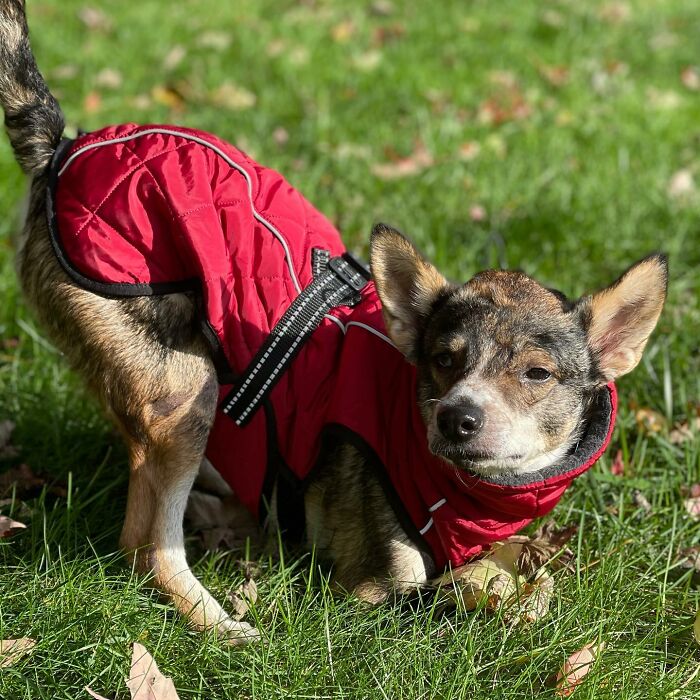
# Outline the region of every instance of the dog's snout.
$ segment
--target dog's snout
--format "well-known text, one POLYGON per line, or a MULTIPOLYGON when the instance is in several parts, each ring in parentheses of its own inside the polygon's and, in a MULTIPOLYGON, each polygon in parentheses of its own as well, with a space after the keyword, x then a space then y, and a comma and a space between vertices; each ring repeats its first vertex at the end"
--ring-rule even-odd
POLYGON ((459 405, 443 405, 438 409, 437 418, 438 429, 444 438, 452 442, 467 442, 477 435, 483 424, 483 410, 473 404, 461 404, 459 405))

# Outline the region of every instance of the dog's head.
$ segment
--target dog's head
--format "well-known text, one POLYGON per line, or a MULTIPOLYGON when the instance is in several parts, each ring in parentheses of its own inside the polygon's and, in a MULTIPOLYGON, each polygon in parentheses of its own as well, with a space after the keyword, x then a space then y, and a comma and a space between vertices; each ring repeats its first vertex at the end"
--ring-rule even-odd
POLYGON ((464 285, 451 284, 398 232, 381 224, 373 230, 371 245, 371 269, 382 305, 387 330, 394 343, 417 368, 419 406, 426 424, 430 451, 453 464, 487 476, 535 471, 554 464, 569 451, 582 432, 588 407, 603 385, 631 371, 637 364, 660 315, 666 295, 667 264, 663 255, 651 255, 633 266, 610 287, 574 302, 519 272, 489 270, 478 274, 464 285))

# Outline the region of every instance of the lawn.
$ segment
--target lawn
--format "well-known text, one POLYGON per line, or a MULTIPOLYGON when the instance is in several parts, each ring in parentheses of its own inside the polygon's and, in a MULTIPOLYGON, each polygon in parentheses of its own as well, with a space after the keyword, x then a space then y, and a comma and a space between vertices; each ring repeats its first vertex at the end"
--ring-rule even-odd
MULTIPOLYGON (((551 614, 537 625, 511 629, 498 617, 463 612, 437 615, 429 601, 412 608, 393 603, 369 609, 350 599, 332 596, 323 582, 309 580, 309 561, 288 554, 281 566, 256 552, 260 597, 253 614, 265 641, 238 651, 192 631, 128 567, 116 548, 126 496, 125 453, 111 428, 24 307, 14 275, 12 241, 26 184, 3 137, 0 148, 0 419, 15 420, 19 456, 0 458, 0 471, 23 462, 50 478, 15 514, 29 529, 0 543, 0 639, 28 636, 39 641, 31 655, 0 672, 0 699, 86 698, 85 684, 109 697, 125 698, 131 641, 142 641, 184 698, 489 698, 553 698, 544 680, 586 642, 606 642, 605 650, 575 698, 700 698, 700 649, 691 632, 699 601, 690 571, 677 564, 679 549, 700 544, 700 525, 685 512, 683 488, 700 481, 700 435, 672 442, 671 426, 694 418, 700 402, 700 188, 700 5, 680 0, 593 1, 449 0, 442 2, 311 0, 93 2, 29 0, 29 16, 37 59, 74 129, 125 121, 178 123, 215 132, 281 172, 340 227, 351 247, 364 256, 372 223, 386 220, 409 234, 448 276, 462 280, 486 266, 518 267, 574 297, 610 282, 627 266, 654 249, 669 253, 671 276, 668 305, 639 369, 619 382, 622 409, 611 449, 592 472, 575 483, 554 512, 558 524, 578 524, 576 572, 558 577, 551 614), (639 409, 656 411, 659 430, 650 430, 637 418, 639 409), (649 499, 650 515, 635 503, 635 488, 649 499), (611 466, 620 449, 625 473, 611 466)), ((200 553, 192 541, 193 569, 220 598, 242 581, 241 552, 200 553)))

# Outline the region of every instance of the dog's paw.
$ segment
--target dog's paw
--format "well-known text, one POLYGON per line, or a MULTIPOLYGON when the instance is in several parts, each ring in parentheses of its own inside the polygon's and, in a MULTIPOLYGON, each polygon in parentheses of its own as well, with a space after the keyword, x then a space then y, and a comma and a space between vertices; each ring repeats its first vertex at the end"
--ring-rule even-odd
POLYGON ((219 623, 216 629, 217 634, 228 642, 231 646, 240 646, 259 641, 261 637, 260 633, 256 628, 245 622, 230 619, 219 623))

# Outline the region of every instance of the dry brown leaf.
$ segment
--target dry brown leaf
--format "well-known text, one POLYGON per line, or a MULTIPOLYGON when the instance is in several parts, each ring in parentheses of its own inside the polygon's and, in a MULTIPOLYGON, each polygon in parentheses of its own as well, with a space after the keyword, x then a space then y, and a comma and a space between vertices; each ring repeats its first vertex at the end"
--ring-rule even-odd
POLYGON ((382 47, 388 43, 392 43, 401 39, 406 35, 406 27, 400 23, 392 23, 394 24, 376 27, 373 33, 373 42, 375 46, 382 47))
POLYGON ((87 685, 84 689, 89 695, 97 700, 111 700, 104 696, 97 693, 89 687, 87 685))
POLYGON ((116 89, 122 86, 123 80, 121 72, 112 68, 105 68, 98 72, 95 78, 95 83, 97 86, 111 89, 116 89))
POLYGON ((154 101, 171 109, 177 112, 183 111, 185 107, 185 99, 181 92, 172 85, 156 85, 151 90, 151 96, 154 101))
POLYGON ((696 188, 692 170, 684 168, 674 173, 669 181, 667 188, 667 193, 670 198, 678 200, 687 198, 695 192, 696 188))
POLYGON ((330 32, 332 40, 338 43, 347 43, 355 33, 356 29, 355 23, 350 20, 345 20, 332 27, 330 32))
POLYGON ((96 31, 109 32, 113 27, 113 23, 111 19, 103 10, 90 6, 83 6, 78 12, 78 18, 88 30, 96 31))
POLYGON ((618 449, 612 462, 611 467, 611 473, 615 476, 624 476, 625 470, 625 463, 623 457, 623 453, 621 449, 618 449))
POLYGON ((692 497, 684 500, 684 506, 691 519, 695 521, 700 521, 700 497, 692 497))
POLYGON ((645 495, 638 489, 634 489, 633 494, 633 501, 635 505, 643 511, 645 515, 650 515, 653 509, 651 505, 645 495))
POLYGON ((695 67, 687 66, 681 72, 681 81, 685 87, 692 91, 696 91, 700 90, 700 75, 695 67))
POLYGON ((26 525, 20 522, 14 520, 6 516, 0 515, 0 539, 10 537, 15 534, 19 530, 26 529, 26 525))
POLYGON ((543 568, 532 583, 524 583, 521 588, 516 599, 506 613, 507 619, 530 624, 538 621, 547 616, 554 593, 554 578, 543 568))
POLYGON ((551 85, 555 87, 561 87, 565 85, 569 82, 569 67, 558 65, 540 65, 539 71, 543 78, 551 85))
POLYGON ((528 579, 535 575, 545 566, 551 566, 554 570, 565 569, 570 570, 574 554, 566 545, 578 530, 576 525, 560 528, 552 520, 540 526, 522 547, 517 564, 519 572, 528 579))
POLYGON ((245 88, 226 81, 222 84, 211 93, 212 102, 217 105, 235 111, 240 111, 252 108, 256 103, 257 99, 255 94, 245 88))
POLYGON ((591 643, 570 655, 563 667, 556 676, 556 688, 555 695, 559 697, 567 697, 571 695, 579 684, 581 683, 590 670, 598 655, 605 649, 605 643, 597 644, 591 643))
POLYGON ((197 43, 200 47, 210 49, 216 51, 223 51, 231 45, 232 39, 231 35, 222 31, 210 30, 201 33, 197 39, 197 43))
POLYGON ((175 69, 182 61, 186 55, 186 50, 182 45, 176 44, 168 51, 163 60, 163 68, 167 71, 175 69))
POLYGON ((418 143, 414 151, 410 156, 397 158, 392 162, 380 163, 374 164, 371 168, 373 174, 383 180, 389 180, 412 176, 420 173, 434 164, 434 158, 423 143, 418 143))
POLYGON ((145 647, 138 642, 134 642, 132 656, 130 676, 126 680, 126 684, 131 693, 131 700, 179 700, 175 687, 171 678, 164 676, 159 670, 155 661, 145 647))
POLYGON ((599 11, 599 16, 602 20, 612 24, 618 24, 628 21, 631 16, 632 11, 630 5, 625 2, 610 2, 603 5, 599 11))
POLYGON ((676 426, 669 434, 669 441, 673 444, 681 444, 687 441, 693 440, 696 434, 700 432, 700 417, 695 417, 690 422, 686 421, 678 424, 676 426))
POLYGON ((379 17, 386 17, 392 15, 395 10, 394 4, 389 0, 376 0, 370 4, 369 9, 370 13, 379 17))
POLYGON ((257 586, 255 580, 251 577, 246 577, 246 580, 233 591, 229 592, 228 597, 233 606, 233 610, 231 617, 235 620, 239 621, 248 613, 251 605, 254 605, 258 598, 257 586))
POLYGON ((639 428, 647 433, 657 433, 662 431, 666 426, 666 419, 662 414, 650 408, 643 407, 637 410, 635 414, 635 419, 639 428))
POLYGON ((479 204, 474 204, 469 209, 469 216, 472 222, 482 222, 486 220, 488 215, 486 210, 483 206, 479 204))
POLYGON ((98 92, 93 90, 86 94, 83 100, 83 109, 85 113, 89 114, 93 114, 97 112, 101 109, 102 104, 102 100, 101 96, 98 92))
POLYGON ((478 142, 470 141, 462 144, 459 148, 458 154, 460 159, 464 161, 471 161, 475 159, 479 154, 481 150, 480 144, 478 142))
POLYGON ((25 655, 30 653, 36 644, 36 640, 29 638, 20 638, 18 639, 0 640, 0 668, 8 667, 25 655))

